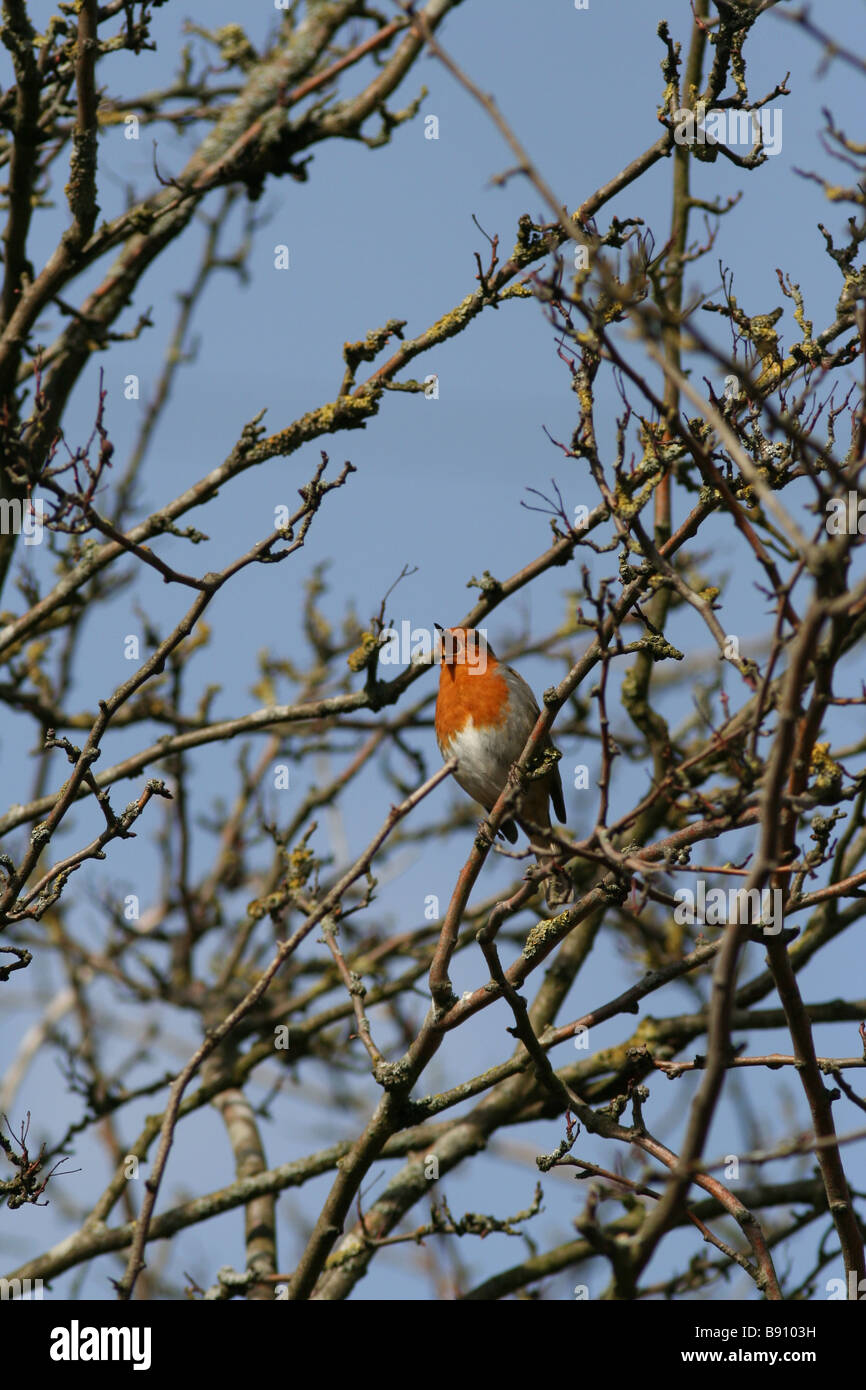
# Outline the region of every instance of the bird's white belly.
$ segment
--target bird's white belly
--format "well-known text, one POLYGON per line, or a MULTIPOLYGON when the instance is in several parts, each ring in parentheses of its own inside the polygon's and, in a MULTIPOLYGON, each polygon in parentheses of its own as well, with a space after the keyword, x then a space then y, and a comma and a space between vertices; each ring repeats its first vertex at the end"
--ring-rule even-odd
POLYGON ((514 752, 510 749, 502 727, 491 726, 478 729, 470 718, 461 730, 441 750, 445 757, 457 756, 458 762, 454 775, 460 787, 488 810, 497 799, 504 787, 510 766, 522 750, 522 743, 514 752))

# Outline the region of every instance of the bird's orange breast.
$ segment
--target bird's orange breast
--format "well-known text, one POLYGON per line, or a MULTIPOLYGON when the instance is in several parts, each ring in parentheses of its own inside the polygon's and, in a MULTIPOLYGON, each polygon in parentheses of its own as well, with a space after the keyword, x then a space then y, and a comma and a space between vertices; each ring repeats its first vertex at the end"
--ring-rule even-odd
POLYGON ((476 728, 501 727, 506 721, 509 696, 508 686, 504 678, 489 660, 486 671, 475 673, 463 663, 443 664, 440 673, 440 682, 434 721, 436 735, 440 748, 448 744, 455 735, 461 732, 471 718, 476 728))

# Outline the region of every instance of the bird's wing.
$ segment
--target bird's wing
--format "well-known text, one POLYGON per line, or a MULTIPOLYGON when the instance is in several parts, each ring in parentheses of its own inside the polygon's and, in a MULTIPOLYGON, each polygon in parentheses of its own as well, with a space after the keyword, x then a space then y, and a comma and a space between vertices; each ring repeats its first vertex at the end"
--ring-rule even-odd
MULTIPOLYGON (((535 721, 539 716, 540 710, 531 688, 519 672, 510 667, 504 667, 503 671, 506 680, 512 689, 532 711, 535 721)), ((559 821, 564 824, 567 820, 562 783, 559 767, 555 765, 550 775, 549 787, 554 810, 559 821)), ((549 735, 546 741, 548 745, 553 746, 549 735)))

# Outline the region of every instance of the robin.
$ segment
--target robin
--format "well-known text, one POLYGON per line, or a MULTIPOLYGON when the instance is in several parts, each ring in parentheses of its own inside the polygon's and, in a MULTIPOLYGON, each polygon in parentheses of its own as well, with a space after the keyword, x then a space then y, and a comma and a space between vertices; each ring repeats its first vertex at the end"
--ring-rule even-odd
MULTIPOLYGON (((441 662, 440 681, 434 719, 437 741, 443 758, 457 756, 458 764, 453 776, 462 788, 489 812, 506 784, 509 770, 521 755, 541 711, 527 682, 513 669, 499 662, 480 631, 464 628, 442 629, 437 623, 441 662)), ((516 820, 505 820, 499 828, 512 844, 517 841, 517 824, 529 835, 531 847, 548 876, 546 895, 548 907, 554 909, 574 896, 571 880, 557 864, 557 846, 545 837, 551 833, 549 806, 551 800, 559 821, 567 820, 559 767, 554 765, 544 777, 524 783, 516 820)), ((546 735, 540 751, 552 750, 552 740, 546 735)))

